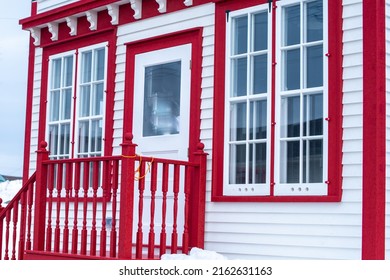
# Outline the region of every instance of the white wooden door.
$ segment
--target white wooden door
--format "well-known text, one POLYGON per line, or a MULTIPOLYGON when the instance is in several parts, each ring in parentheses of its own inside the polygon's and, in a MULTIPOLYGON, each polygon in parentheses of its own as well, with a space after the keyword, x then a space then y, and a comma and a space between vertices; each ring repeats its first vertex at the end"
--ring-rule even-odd
MULTIPOLYGON (((191 71, 190 67, 191 51, 191 44, 178 46, 140 54, 135 57, 134 107, 133 114, 133 129, 134 141, 137 145, 137 154, 144 156, 182 160, 188 160, 189 128, 191 71)), ((153 202, 148 187, 150 183, 151 175, 150 170, 138 175, 145 177, 145 192, 143 196, 142 223, 143 233, 143 244, 147 243, 151 212, 153 202)), ((162 228, 163 196, 161 189, 161 181, 162 167, 161 164, 158 168, 158 180, 154 203, 154 227, 156 246, 160 241, 160 232, 162 228)), ((174 174, 172 165, 169 169, 169 184, 167 196, 165 227, 167 237, 171 236, 174 223, 174 204, 173 182, 174 174)), ((178 200, 178 207, 177 228, 179 245, 182 240, 182 230, 184 226, 184 169, 180 173, 181 185, 178 200)), ((134 217, 138 217, 139 206, 137 198, 134 205, 134 217)), ((133 230, 137 231, 138 220, 134 225, 133 230)), ((170 247, 170 238, 167 238, 167 246, 170 247)))
POLYGON ((137 152, 143 155, 163 158, 176 159, 187 159, 189 136, 190 82, 190 69, 191 45, 187 44, 140 54, 135 57, 134 113, 133 120, 133 125, 134 143, 138 144, 137 152))

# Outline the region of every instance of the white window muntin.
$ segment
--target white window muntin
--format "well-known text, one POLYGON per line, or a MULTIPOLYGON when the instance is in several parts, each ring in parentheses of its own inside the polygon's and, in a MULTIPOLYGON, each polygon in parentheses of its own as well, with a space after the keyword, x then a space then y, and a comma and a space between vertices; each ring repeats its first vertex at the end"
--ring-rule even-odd
POLYGON ((47 98, 48 104, 46 139, 48 138, 50 154, 50 158, 56 159, 65 158, 69 158, 71 155, 71 144, 73 123, 72 122, 74 108, 73 106, 74 84, 74 75, 76 66, 75 63, 75 51, 71 51, 55 55, 49 57, 48 94, 47 98), (53 64, 60 62, 60 70, 53 64), (60 71, 60 77, 54 77, 55 73, 60 71), (70 77, 65 75, 67 71, 70 71, 70 77), (69 62, 72 62, 71 69, 69 69, 69 62))
POLYGON ((77 93, 78 99, 76 103, 75 140, 75 156, 80 157, 101 156, 103 153, 105 128, 104 126, 105 118, 106 86, 107 66, 107 43, 103 43, 78 49, 78 56, 77 93), (89 68, 93 71, 89 72, 84 71, 87 63, 90 63, 89 68), (101 50, 104 55, 104 60, 97 57, 101 50), (104 68, 99 71, 98 66, 98 62, 103 63, 104 68), (86 58, 88 54, 88 61, 86 58))
MULTIPOLYGON (((328 115, 328 98, 327 75, 328 71, 327 58, 323 60, 323 81, 322 86, 310 87, 306 84, 307 78, 307 72, 305 70, 307 63, 306 50, 310 47, 322 45, 322 57, 324 58, 328 48, 327 41, 327 1, 323 1, 323 31, 322 40, 310 42, 306 42, 306 4, 316 1, 294 0, 286 0, 278 2, 277 18, 281 18, 283 23, 286 23, 285 14, 285 9, 292 6, 299 5, 300 17, 300 40, 298 43, 289 45, 284 41, 286 37, 284 33, 285 27, 282 23, 276 26, 277 38, 284 38, 281 40, 277 40, 276 47, 277 64, 276 105, 275 148, 275 195, 327 195, 327 191, 328 187, 326 183, 327 178, 328 146, 328 125, 325 119, 328 115), (322 181, 317 183, 304 183, 305 179, 303 165, 304 142, 317 139, 322 139, 322 181), (323 132, 321 136, 314 136, 304 135, 303 127, 305 99, 305 96, 312 96, 318 94, 322 94, 323 110, 323 119, 322 126, 323 132), (293 137, 287 138, 282 135, 282 127, 283 123, 282 112, 282 104, 285 98, 299 96, 300 120, 300 132, 298 137, 293 137), (281 160, 282 146, 282 142, 299 141, 299 182, 295 183, 281 183, 284 181, 283 174, 284 164, 281 160), (286 79, 284 65, 286 51, 299 49, 299 56, 305 59, 300 59, 299 80, 299 87, 290 90, 283 84, 286 79)), ((308 176, 308 171, 305 175, 308 176)))
POLYGON ((225 138, 224 153, 226 156, 224 163, 224 195, 252 196, 255 195, 269 195, 270 191, 269 186, 270 179, 269 175, 270 149, 270 129, 271 97, 270 93, 271 87, 271 40, 268 39, 272 31, 271 27, 271 13, 268 13, 268 5, 261 5, 237 11, 230 12, 226 33, 226 77, 231 77, 226 79, 225 118, 225 138), (262 104, 263 107, 266 101, 266 136, 259 139, 250 138, 250 134, 251 114, 250 115, 251 104, 262 104), (252 155, 252 161, 254 161, 254 148, 249 147, 262 146, 266 146, 265 151, 266 155, 265 174, 265 181, 261 183, 249 183, 255 180, 255 161, 250 165, 250 152, 252 155), (266 47, 255 51, 254 34, 254 16, 259 14, 266 15, 267 21, 267 36, 266 47), (254 59, 265 56, 267 60, 266 62, 267 84, 265 90, 256 93, 254 90, 254 82, 252 78, 254 75, 254 59), (235 94, 234 91, 235 86, 233 64, 241 59, 246 59, 246 63, 249 63, 249 68, 246 64, 246 94, 235 94), (246 52, 238 51, 233 38, 236 36, 234 28, 234 21, 243 17, 247 18, 247 29, 246 44, 246 52), (236 168, 237 161, 232 152, 232 148, 240 146, 245 146, 245 182, 237 183, 236 173, 230 172, 236 168), (246 107, 245 118, 245 139, 233 139, 231 132, 231 128, 236 126, 237 119, 233 119, 234 113, 238 106, 246 107))

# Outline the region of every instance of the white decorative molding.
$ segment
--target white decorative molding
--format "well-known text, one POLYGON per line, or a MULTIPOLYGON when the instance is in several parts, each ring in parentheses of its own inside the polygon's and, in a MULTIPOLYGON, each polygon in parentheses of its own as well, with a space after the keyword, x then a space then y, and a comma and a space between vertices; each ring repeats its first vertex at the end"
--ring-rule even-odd
POLYGON ((87 19, 90 24, 90 25, 89 29, 92 30, 97 30, 97 19, 98 19, 97 15, 97 11, 87 11, 86 14, 87 19))
POLYGON ((66 17, 66 21, 67 25, 70 29, 69 35, 73 36, 77 35, 77 18, 75 17, 66 17))
POLYGON ((57 41, 58 39, 58 23, 54 23, 56 22, 52 23, 49 23, 47 24, 49 32, 52 34, 51 40, 53 41, 57 41))
POLYGON ((29 28, 28 30, 30 31, 31 35, 34 40, 33 44, 36 46, 39 46, 40 45, 41 37, 41 29, 39 28, 29 28))
POLYGON ((165 13, 167 10, 167 0, 155 0, 158 4, 159 6, 158 11, 161 13, 165 13))
POLYGON ((119 7, 118 5, 110 4, 111 5, 107 5, 108 14, 111 16, 111 24, 113 25, 117 25, 119 22, 119 7))
POLYGON ((142 0, 130 0, 131 7, 134 12, 134 19, 140 19, 142 16, 142 0))
POLYGON ((184 4, 187 6, 192 6, 193 4, 193 0, 184 0, 184 4))

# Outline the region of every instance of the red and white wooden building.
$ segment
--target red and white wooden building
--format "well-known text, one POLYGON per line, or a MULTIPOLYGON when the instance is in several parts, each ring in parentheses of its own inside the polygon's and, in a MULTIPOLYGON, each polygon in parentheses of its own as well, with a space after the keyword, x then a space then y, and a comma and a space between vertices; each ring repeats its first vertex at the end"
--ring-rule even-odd
POLYGON ((90 258, 155 259, 166 253, 186 253, 192 247, 200 247, 220 253, 232 259, 390 259, 390 146, 388 58, 390 51, 390 0, 178 0, 39 0, 32 3, 32 15, 20 21, 22 28, 31 32, 27 97, 27 109, 24 166, 24 187, 10 204, 0 212, 0 259, 90 258))

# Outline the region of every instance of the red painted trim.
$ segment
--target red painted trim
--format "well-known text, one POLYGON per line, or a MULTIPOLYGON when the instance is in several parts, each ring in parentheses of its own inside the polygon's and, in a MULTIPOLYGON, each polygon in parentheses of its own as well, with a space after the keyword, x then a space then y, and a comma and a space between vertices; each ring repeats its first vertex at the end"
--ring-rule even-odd
POLYGON ((385 0, 364 0, 363 3, 363 200, 362 231, 362 259, 385 259, 385 215, 386 201, 385 197, 386 191, 386 70, 385 23, 385 0))
MULTIPOLYGON (((246 197, 236 196, 223 196, 224 134, 224 115, 225 93, 225 54, 226 45, 225 41, 226 35, 226 11, 232 11, 266 3, 267 1, 244 0, 242 1, 216 1, 216 15, 215 20, 216 24, 215 41, 215 67, 214 84, 215 90, 214 94, 213 139, 212 184, 212 201, 237 202, 337 202, 341 201, 342 191, 342 0, 328 0, 328 7, 329 12, 328 29, 329 31, 328 40, 329 47, 328 92, 329 99, 328 104, 329 131, 328 146, 329 153, 328 158, 328 196, 250 196, 246 197)), ((271 160, 273 164, 270 168, 270 189, 272 195, 274 172, 274 149, 271 145, 271 160)), ((271 84, 272 98, 271 102, 274 104, 275 93, 274 82, 272 79, 271 84)), ((271 122, 275 120, 274 111, 271 114, 271 122)), ((274 138, 274 127, 271 130, 271 138, 274 138)), ((271 61, 276 62, 274 56, 271 61)), ((271 79, 275 78, 274 72, 271 79)))
POLYGON ((41 13, 32 16, 21 20, 19 22, 22 26, 23 29, 31 28, 61 19, 64 19, 69 16, 81 13, 101 7, 107 5, 120 1, 118 0, 98 0, 100 1, 92 0, 82 0, 64 6, 41 13))
MULTIPOLYGON (((77 113, 75 109, 76 107, 77 109, 77 90, 78 92, 77 86, 74 86, 72 99, 73 97, 73 109, 74 107, 72 118, 72 126, 71 143, 71 148, 70 152, 71 154, 71 158, 74 158, 75 150, 75 144, 76 138, 75 140, 76 124, 77 113)), ((79 64, 78 66, 79 53, 77 49, 75 55, 75 60, 74 85, 77 85, 78 81, 78 76, 79 64)))
POLYGON ((113 133, 113 107, 114 99, 115 77, 115 56, 114 54, 116 50, 116 29, 117 28, 99 31, 95 31, 90 37, 85 35, 67 40, 65 42, 60 42, 44 47, 43 52, 40 99, 40 114, 38 134, 38 143, 45 140, 47 104, 47 90, 49 71, 48 73, 49 56, 73 50, 100 43, 107 42, 109 46, 108 49, 107 70, 107 83, 106 88, 107 92, 106 97, 106 126, 105 137, 105 155, 111 155, 112 151, 113 133))
MULTIPOLYGON (((24 147, 23 168, 23 182, 26 183, 29 177, 30 159, 31 134, 32 124, 32 114, 33 100, 34 78, 35 51, 35 47, 33 43, 33 40, 30 36, 29 47, 28 69, 27 86, 26 108, 25 131, 24 147)), ((35 16, 37 9, 37 2, 32 2, 31 7, 31 14, 35 16)))
POLYGON ((272 57, 271 88, 271 128, 270 135, 271 133, 270 154, 270 197, 274 196, 275 176, 275 130, 276 114, 275 110, 276 106, 276 51, 276 11, 277 7, 276 4, 276 0, 273 0, 272 7, 272 51, 272 57))
POLYGON ((200 138, 200 122, 201 86, 201 75, 203 28, 195 28, 168 34, 164 34, 164 35, 133 42, 127 44, 127 55, 125 84, 125 97, 124 102, 129 109, 124 111, 124 119, 123 136, 128 132, 132 132, 133 110, 134 101, 133 97, 134 87, 135 59, 135 55, 157 50, 192 43, 192 53, 191 58, 192 62, 191 77, 190 121, 189 132, 189 151, 190 159, 192 153, 196 151, 196 148, 200 138))
MULTIPOLYGON (((64 21, 66 17, 84 13, 87 11, 99 8, 120 1, 118 0, 83 0, 51 10, 20 20, 23 29, 31 28, 38 26, 42 26, 50 22, 59 21, 64 21)), ((168 1, 167 10, 166 14, 212 2, 215 1, 205 0, 194 0, 193 5, 189 7, 185 6, 183 0, 177 1, 168 1)), ((158 11, 158 4, 153 0, 144 0, 142 4, 142 16, 141 20, 161 15, 158 11)), ((133 12, 130 6, 130 1, 127 3, 120 6, 119 24, 123 24, 136 21, 133 16, 133 12)))

